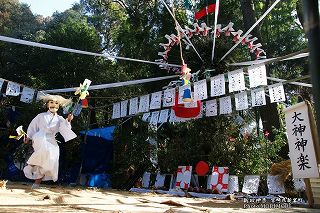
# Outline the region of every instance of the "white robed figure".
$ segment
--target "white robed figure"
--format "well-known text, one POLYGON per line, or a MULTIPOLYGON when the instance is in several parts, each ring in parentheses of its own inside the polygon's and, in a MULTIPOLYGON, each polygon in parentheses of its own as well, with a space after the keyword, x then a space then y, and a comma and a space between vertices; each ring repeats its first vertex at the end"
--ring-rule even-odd
POLYGON ((57 114, 60 105, 62 106, 71 101, 69 100, 57 95, 45 95, 40 98, 46 103, 49 110, 46 112, 38 114, 31 122, 27 130, 27 135, 28 137, 24 140, 27 144, 31 138, 34 151, 27 162, 27 165, 24 169, 25 176, 30 179, 34 179, 35 183, 33 184, 32 188, 38 188, 42 180, 45 181, 50 180, 57 181, 58 177, 59 161, 59 147, 55 138, 58 131, 64 138, 66 142, 76 137, 76 135, 71 129, 71 120, 73 119, 73 115, 69 114, 67 119, 65 119, 61 116, 57 114))

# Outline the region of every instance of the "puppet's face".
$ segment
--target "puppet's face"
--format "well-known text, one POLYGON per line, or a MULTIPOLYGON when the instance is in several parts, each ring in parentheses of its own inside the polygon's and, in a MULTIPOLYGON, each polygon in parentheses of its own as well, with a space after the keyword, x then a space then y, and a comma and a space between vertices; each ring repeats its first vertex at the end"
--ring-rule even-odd
POLYGON ((56 101, 50 100, 49 102, 48 100, 47 106, 50 112, 53 113, 57 113, 58 109, 59 109, 59 105, 58 101, 56 101))

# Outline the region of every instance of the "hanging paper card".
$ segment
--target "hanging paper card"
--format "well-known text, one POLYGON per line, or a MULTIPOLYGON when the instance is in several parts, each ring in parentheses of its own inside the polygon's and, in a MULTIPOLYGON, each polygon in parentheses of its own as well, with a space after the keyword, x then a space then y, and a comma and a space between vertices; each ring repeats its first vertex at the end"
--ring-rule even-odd
POLYGON ((240 91, 245 90, 245 85, 244 74, 242 69, 234 71, 228 73, 229 87, 229 92, 240 91))
POLYGON ((259 89, 251 90, 251 96, 252 104, 251 102, 252 107, 266 105, 265 92, 264 88, 257 88, 259 89))
POLYGON ((200 81, 194 82, 194 101, 198 100, 202 100, 207 99, 207 86, 206 79, 200 81))
POLYGON ((250 88, 252 88, 263 85, 267 85, 267 83, 266 68, 264 64, 262 65, 254 66, 250 66, 248 69, 249 78, 250 84, 250 88))
POLYGON ((142 179, 142 187, 145 188, 149 188, 150 179, 151 173, 149 172, 144 172, 142 179))
POLYGON ((219 98, 219 110, 220 108, 219 113, 220 115, 224 114, 228 114, 232 113, 232 107, 231 98, 230 96, 226 96, 226 97, 219 98))
POLYGON ((165 182, 165 177, 167 176, 163 175, 162 175, 158 172, 156 177, 155 184, 155 188, 165 187, 164 186, 165 182))
POLYGON ((208 117, 213 116, 217 116, 218 112, 217 100, 216 99, 212 100, 206 101, 206 116, 208 117))
POLYGON ((20 93, 20 85, 9 81, 7 87, 6 91, 6 95, 13 96, 18 96, 20 93))
POLYGON ((74 107, 73 111, 73 115, 77 117, 78 116, 80 115, 82 109, 82 105, 79 103, 77 103, 74 107))
POLYGON ((3 83, 4 83, 4 79, 0 78, 0 91, 1 91, 3 83))
POLYGON ((276 176, 270 175, 268 173, 267 177, 267 181, 268 191, 269 194, 284 194, 285 192, 284 183, 279 181, 279 177, 277 174, 276 176))
POLYGON ((63 109, 63 114, 68 114, 72 112, 73 110, 73 106, 74 104, 71 100, 71 102, 64 106, 63 109))
POLYGON ((169 122, 177 122, 177 121, 174 110, 172 109, 171 108, 170 113, 169 122))
POLYGON ((160 113, 158 123, 163 123, 167 122, 168 119, 169 109, 163 109, 165 110, 161 110, 160 113))
POLYGON ((213 97, 220 96, 225 94, 225 79, 224 74, 220 74, 222 75, 219 75, 212 77, 210 81, 211 83, 211 97, 213 97))
POLYGON ((113 104, 113 108, 112 119, 115 119, 120 118, 120 102, 115 103, 113 104))
POLYGON ((228 192, 228 193, 232 193, 239 192, 239 187, 238 176, 232 175, 229 176, 228 192))
POLYGON ((162 91, 157 92, 153 93, 151 95, 150 109, 160 109, 161 107, 161 101, 162 91))
POLYGON ((256 175, 245 175, 244 180, 242 191, 243 193, 252 194, 254 193, 255 195, 258 191, 260 179, 260 176, 256 175))
POLYGON ((212 173, 210 181, 210 188, 208 189, 213 189, 211 190, 217 189, 221 192, 227 192, 228 190, 229 175, 229 171, 228 167, 221 167, 213 166, 212 171, 212 173))
POLYGON ((147 122, 148 119, 151 113, 149 112, 145 113, 144 113, 142 117, 142 120, 146 122, 147 122))
POLYGON ((124 100, 126 101, 121 101, 121 108, 120 117, 124 117, 127 116, 128 102, 128 100, 124 100))
POLYGON ((179 166, 177 170, 176 187, 176 189, 188 189, 190 184, 191 178, 192 166, 179 166))
POLYGON ((159 111, 155 111, 151 113, 151 117, 150 122, 151 125, 157 125, 159 116, 159 111))
POLYGON ((302 102, 285 109, 285 117, 287 133, 289 148, 289 156, 291 161, 292 171, 293 178, 319 178, 318 164, 317 163, 311 125, 310 121, 314 122, 313 117, 309 117, 310 110, 306 102, 302 102))
POLYGON ((134 115, 138 113, 138 98, 136 97, 131 99, 130 98, 129 109, 129 115, 134 115))
POLYGON ((244 91, 244 92, 239 93, 235 94, 235 102, 236 110, 244 110, 248 108, 248 103, 247 92, 244 91))
POLYGON ((305 183, 303 178, 293 178, 294 189, 298 192, 302 192, 305 191, 306 187, 305 183))
POLYGON ((179 93, 178 104, 182 104, 186 102, 184 102, 184 97, 188 96, 189 97, 190 95, 192 100, 191 87, 191 85, 183 85, 185 86, 180 86, 179 89, 179 93))
POLYGON ((30 88, 24 87, 22 93, 20 100, 21 102, 30 103, 33 101, 33 97, 34 97, 35 90, 34 90, 30 88))
POLYGON ((149 98, 149 94, 146 95, 142 96, 140 96, 140 99, 139 108, 138 112, 145 112, 149 111, 149 102, 150 104, 149 98))
POLYGON ((173 89, 168 89, 164 91, 163 103, 163 107, 170 107, 175 105, 175 88, 171 88, 173 89))
POLYGON ((276 83, 278 84, 274 84, 269 86, 268 87, 270 98, 270 102, 272 103, 276 102, 280 102, 285 101, 285 95, 284 88, 282 83, 276 83))

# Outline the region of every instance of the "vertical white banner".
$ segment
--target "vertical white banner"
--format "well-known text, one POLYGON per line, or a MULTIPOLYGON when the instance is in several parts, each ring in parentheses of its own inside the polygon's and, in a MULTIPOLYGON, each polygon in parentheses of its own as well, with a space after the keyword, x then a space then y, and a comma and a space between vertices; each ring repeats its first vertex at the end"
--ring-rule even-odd
POLYGON ((312 135, 309 115, 308 112, 308 107, 306 103, 302 102, 290 107, 285 109, 285 118, 288 138, 289 148, 289 154, 291 161, 292 170, 293 178, 319 178, 319 173, 316 158, 314 145, 312 135))

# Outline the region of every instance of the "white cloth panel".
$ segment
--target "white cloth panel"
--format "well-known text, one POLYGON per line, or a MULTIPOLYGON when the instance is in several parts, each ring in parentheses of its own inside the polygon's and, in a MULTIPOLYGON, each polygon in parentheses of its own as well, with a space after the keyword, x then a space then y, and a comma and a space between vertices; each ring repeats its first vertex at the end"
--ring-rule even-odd
POLYGON ((228 114, 232 113, 232 108, 231 97, 229 96, 225 96, 227 97, 223 97, 219 98, 219 114, 228 114))
POLYGON ((138 97, 136 97, 131 99, 130 98, 129 107, 129 115, 134 115, 138 113, 138 97))
POLYGON ((158 121, 158 123, 163 123, 167 122, 169 114, 169 109, 163 109, 165 110, 161 110, 160 113, 158 121))
POLYGON ((151 115, 150 124, 155 125, 157 125, 159 116, 159 111, 155 111, 151 113, 151 115))
POLYGON ((146 172, 143 174, 142 181, 142 187, 145 188, 149 188, 150 179, 151 173, 150 172, 146 172))
POLYGON ((126 117, 127 116, 128 106, 128 100, 124 100, 126 101, 121 101, 121 108, 120 117, 126 117))
POLYGON ((12 96, 16 96, 20 95, 20 85, 13 82, 10 82, 9 80, 6 90, 6 95, 12 96))
POLYGON ((141 96, 140 97, 139 108, 138 112, 148 112, 149 110, 150 99, 150 95, 148 93, 147 95, 141 96))
POLYGON ((206 116, 208 117, 213 116, 217 116, 218 112, 218 109, 217 100, 215 99, 213 100, 206 101, 206 116))
POLYGON ((268 87, 270 98, 270 102, 272 103, 276 102, 280 102, 285 101, 285 95, 284 88, 282 83, 276 83, 278 84, 269 85, 268 87))
POLYGON ((150 109, 160 109, 161 107, 161 101, 162 91, 157 92, 153 93, 151 95, 150 109))
POLYGON ((148 113, 144 113, 142 117, 142 120, 146 122, 147 122, 148 119, 151 114, 150 112, 146 112, 148 113))
POLYGON ((22 92, 20 100, 21 102, 30 103, 33 101, 34 93, 35 95, 35 90, 32 89, 27 87, 24 87, 22 92))
POLYGON ((230 72, 228 72, 229 88, 229 93, 237 91, 241 91, 245 90, 245 83, 244 74, 242 69, 238 70, 237 70, 230 72))
POLYGON ((207 86, 206 79, 200 81, 194 82, 193 86, 194 90, 194 98, 195 102, 197 100, 203 100, 208 98, 207 90, 207 86))
POLYGON ((163 102, 163 107, 170 107, 175 105, 175 88, 171 88, 173 89, 168 89, 164 91, 163 102))
POLYGON ((248 101, 247 92, 246 91, 239 93, 235 94, 235 102, 236 110, 244 110, 248 108, 248 101))
POLYGON ((261 65, 253 66, 248 67, 248 71, 250 84, 250 88, 253 88, 258 86, 267 85, 267 83, 266 68, 264 64, 261 65))
POLYGON ((113 108, 112 119, 115 119, 120 118, 120 109, 121 111, 120 106, 120 102, 115 103, 113 104, 113 108))
POLYGON ((293 178, 294 189, 298 192, 302 192, 305 191, 306 187, 305 183, 303 178, 293 178))
POLYGON ((259 88, 257 89, 251 90, 251 98, 252 102, 251 103, 252 107, 266 105, 265 91, 264 88, 259 88))
POLYGON ((165 180, 166 175, 162 175, 159 173, 158 172, 156 177, 155 184, 155 188, 165 187, 164 186, 165 180))
POLYGON ((211 97, 222 96, 220 95, 225 95, 225 79, 224 74, 220 74, 222 75, 219 75, 212 77, 210 81, 211 85, 211 97))

